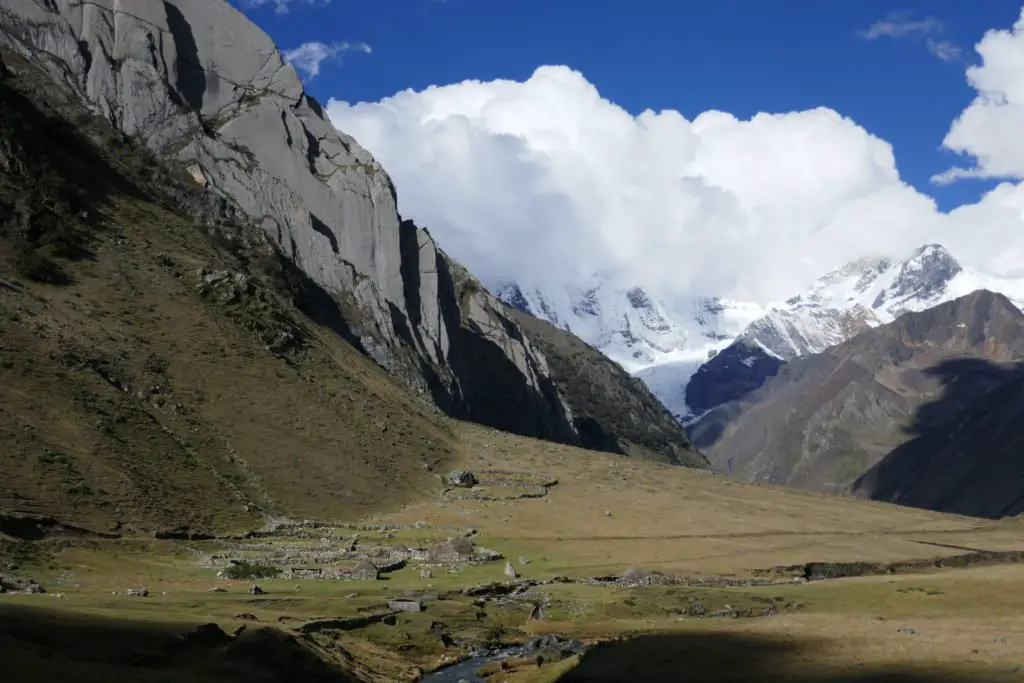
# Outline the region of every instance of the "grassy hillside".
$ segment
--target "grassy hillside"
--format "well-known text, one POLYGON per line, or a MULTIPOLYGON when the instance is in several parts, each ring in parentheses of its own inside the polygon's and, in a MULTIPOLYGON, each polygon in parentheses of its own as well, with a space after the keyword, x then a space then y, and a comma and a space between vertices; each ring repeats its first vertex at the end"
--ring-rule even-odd
POLYGON ((45 514, 94 528, 148 530, 184 526, 203 531, 251 525, 266 515, 352 517, 415 497, 431 476, 424 468, 447 460, 453 437, 427 405, 401 390, 335 332, 316 323, 292 302, 316 305, 316 293, 266 246, 261 234, 204 208, 208 201, 190 179, 160 168, 145 152, 82 113, 73 127, 52 112, 42 115, 19 89, 35 87, 28 67, 0 82, 1 205, 0 243, 0 472, 0 510, 45 514))

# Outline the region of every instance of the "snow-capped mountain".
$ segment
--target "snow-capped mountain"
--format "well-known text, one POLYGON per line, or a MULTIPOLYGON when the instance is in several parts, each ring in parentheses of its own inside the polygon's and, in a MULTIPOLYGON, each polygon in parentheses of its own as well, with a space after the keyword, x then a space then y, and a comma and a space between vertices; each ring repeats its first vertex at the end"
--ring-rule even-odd
POLYGON ((510 283, 497 289, 497 296, 510 305, 575 333, 647 383, 655 395, 676 415, 685 419, 757 387, 786 360, 827 349, 868 328, 890 322, 904 312, 924 310, 982 288, 1004 294, 1024 309, 1024 281, 993 278, 962 266, 943 246, 926 244, 903 260, 863 257, 821 277, 804 293, 764 307, 754 303, 712 297, 660 298, 640 287, 619 286, 611 277, 582 287, 543 291, 510 283))
POLYGON ((759 387, 767 377, 775 374, 782 362, 804 355, 821 352, 869 328, 890 322, 906 312, 922 311, 981 289, 1005 294, 1018 308, 1024 308, 1024 281, 994 278, 964 267, 941 245, 927 245, 916 249, 906 260, 896 261, 886 258, 857 260, 829 273, 814 283, 807 292, 781 303, 770 305, 765 315, 752 322, 732 344, 699 368, 687 382, 683 405, 675 404, 671 409, 698 415, 759 387))
POLYGON ((987 289, 1004 294, 1019 306, 1024 305, 1024 281, 993 278, 965 268, 941 245, 926 245, 916 250, 904 261, 896 261, 886 258, 856 260, 822 277, 805 293, 780 304, 770 305, 765 315, 752 323, 739 338, 782 359, 789 359, 811 353, 816 353, 845 340, 867 328, 890 322, 904 312, 921 311, 980 289, 987 289))
POLYGON ((495 294, 507 304, 570 331, 594 346, 633 374, 655 367, 677 363, 700 364, 716 351, 725 347, 753 321, 764 313, 764 309, 752 303, 702 297, 692 297, 672 301, 655 298, 641 287, 619 287, 607 280, 589 286, 553 291, 530 289, 514 284, 499 287, 495 294))

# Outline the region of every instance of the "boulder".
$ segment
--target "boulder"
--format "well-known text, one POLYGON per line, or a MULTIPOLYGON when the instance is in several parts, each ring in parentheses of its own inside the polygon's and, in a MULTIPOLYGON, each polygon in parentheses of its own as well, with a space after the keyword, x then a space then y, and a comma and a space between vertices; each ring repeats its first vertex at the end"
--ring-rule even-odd
POLYGON ((253 584, 253 585, 249 587, 248 592, 251 595, 257 596, 258 595, 264 595, 265 591, 257 584, 253 584))
POLYGON ((511 562, 506 562, 505 566, 504 571, 505 576, 512 578, 517 578, 518 575, 514 567, 511 562))
POLYGON ((215 623, 208 623, 196 627, 185 633, 181 637, 183 642, 196 645, 205 648, 211 648, 223 646, 232 642, 232 637, 226 633, 215 623))
POLYGON ((469 488, 477 485, 478 481, 473 472, 466 470, 457 470, 447 475, 447 480, 450 485, 457 487, 469 488))
POLYGON ((422 601, 410 600, 403 600, 390 600, 388 603, 388 608, 395 611, 414 612, 422 612, 424 608, 422 601))

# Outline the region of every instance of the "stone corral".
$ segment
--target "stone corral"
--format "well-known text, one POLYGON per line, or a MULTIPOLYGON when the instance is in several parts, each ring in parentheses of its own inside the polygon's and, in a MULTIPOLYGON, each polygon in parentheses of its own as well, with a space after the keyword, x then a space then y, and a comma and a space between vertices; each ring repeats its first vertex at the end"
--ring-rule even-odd
POLYGON ((476 532, 471 529, 441 528, 431 529, 424 524, 404 525, 348 525, 309 521, 287 522, 276 520, 263 530, 216 541, 223 549, 217 552, 198 554, 201 565, 213 567, 244 563, 271 566, 280 569, 282 578, 314 580, 376 580, 380 575, 400 570, 413 564, 423 576, 433 577, 433 570, 458 571, 461 567, 505 559, 501 553, 475 545, 471 537, 476 532), (396 532, 413 529, 419 531, 428 530, 432 533, 457 532, 453 535, 414 547, 403 541, 373 543, 359 534, 347 535, 357 527, 361 531, 373 531, 385 541, 396 532))

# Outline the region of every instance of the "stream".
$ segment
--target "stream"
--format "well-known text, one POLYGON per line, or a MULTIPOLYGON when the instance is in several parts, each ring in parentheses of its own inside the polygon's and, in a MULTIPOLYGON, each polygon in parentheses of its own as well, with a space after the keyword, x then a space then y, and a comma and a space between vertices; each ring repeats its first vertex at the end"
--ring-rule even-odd
POLYGON ((485 683, 483 679, 476 675, 476 671, 487 664, 511 658, 542 654, 549 658, 552 652, 576 653, 583 652, 587 647, 577 641, 564 641, 555 636, 542 636, 533 639, 522 646, 507 646, 493 649, 474 655, 463 661, 440 669, 421 678, 419 683, 485 683))
POLYGON ((477 676, 475 672, 488 663, 522 655, 526 653, 525 647, 513 647, 503 648, 480 655, 476 655, 456 664, 442 668, 421 678, 419 683, 484 683, 484 679, 477 676))

